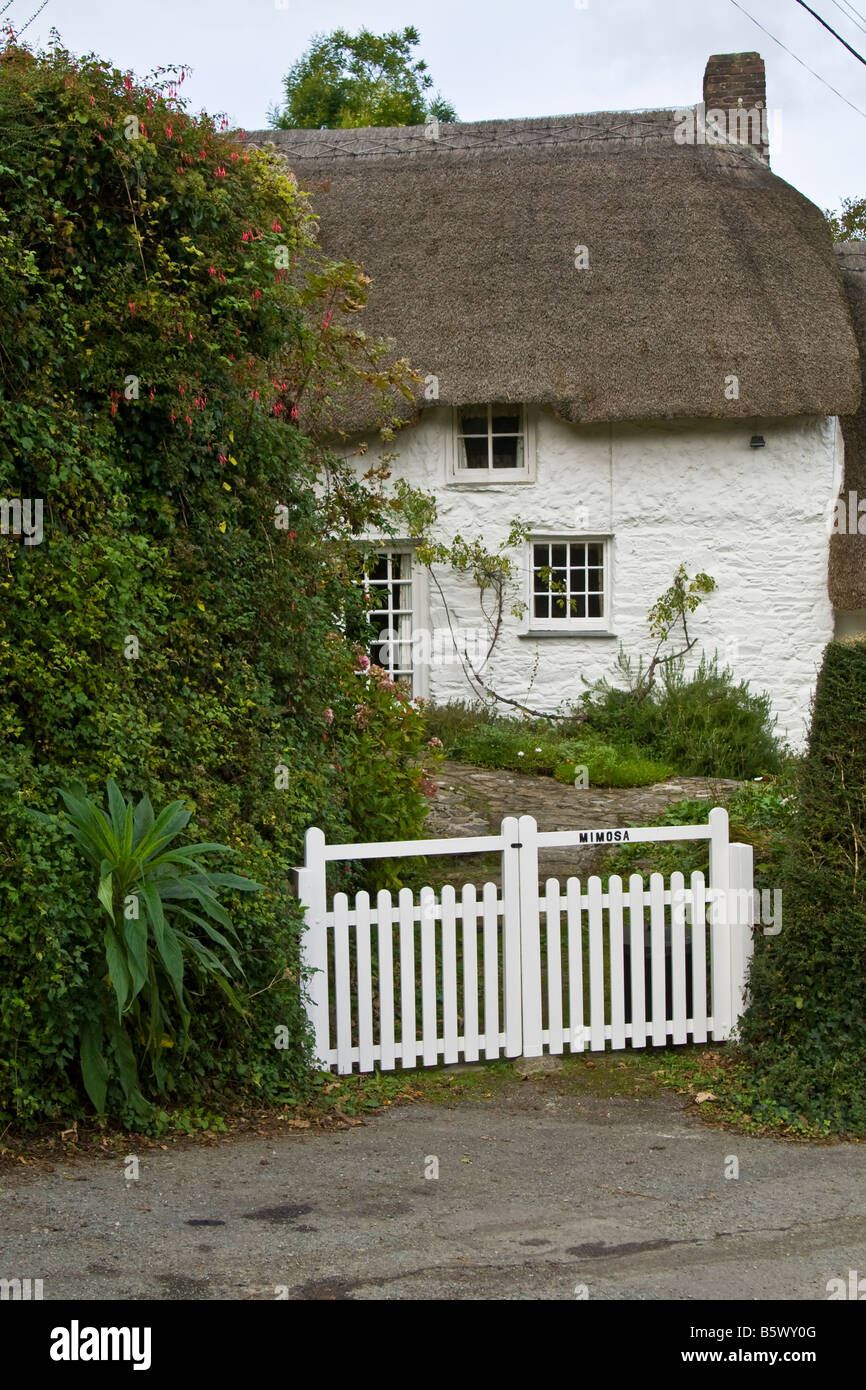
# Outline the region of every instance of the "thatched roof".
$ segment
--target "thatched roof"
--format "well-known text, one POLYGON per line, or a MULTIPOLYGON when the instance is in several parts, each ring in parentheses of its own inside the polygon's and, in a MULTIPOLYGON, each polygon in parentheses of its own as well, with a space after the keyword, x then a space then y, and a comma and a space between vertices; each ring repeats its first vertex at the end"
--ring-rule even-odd
MULTIPOLYGON (((770 171, 749 146, 677 145, 673 110, 439 125, 438 141, 424 127, 255 132, 246 138, 261 146, 273 141, 313 200, 326 250, 361 263, 373 280, 363 320, 367 333, 388 337, 419 372, 437 376, 441 403, 503 401, 551 404, 571 420, 589 422, 682 417, 763 417, 854 412, 861 396, 857 351, 829 233, 819 209, 770 171), (725 377, 739 377, 739 400, 726 400, 725 377), (588 247, 589 269, 574 268, 576 246, 588 247)), ((342 427, 357 430, 370 424, 356 403, 346 409, 342 427)))
MULTIPOLYGON (((837 608, 847 611, 866 608, 866 535, 846 533, 833 534, 831 539, 828 578, 828 587, 831 600, 837 608)), ((848 300, 852 322, 860 345, 863 373, 866 380, 866 241, 840 243, 835 249, 848 300)), ((859 410, 842 418, 845 461, 842 495, 845 500, 847 517, 848 492, 856 492, 859 499, 866 500, 866 391, 864 393, 859 410)))

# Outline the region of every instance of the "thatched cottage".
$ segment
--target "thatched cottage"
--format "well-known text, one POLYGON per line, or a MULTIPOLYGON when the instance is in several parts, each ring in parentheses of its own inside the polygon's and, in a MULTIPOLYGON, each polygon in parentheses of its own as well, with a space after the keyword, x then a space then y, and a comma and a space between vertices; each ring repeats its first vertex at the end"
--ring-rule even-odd
MULTIPOLYGON (((822 647, 834 633, 859 628, 866 609, 866 566, 856 537, 829 537, 834 500, 842 489, 861 487, 866 510, 866 440, 857 334, 866 332, 866 246, 834 248, 820 209, 770 170, 763 63, 757 54, 713 56, 705 70, 703 102, 688 108, 384 129, 255 132, 249 139, 277 146, 312 199, 326 249, 361 263, 372 279, 365 328, 392 340, 423 378, 397 441, 394 474, 436 495, 442 537, 479 536, 494 550, 518 517, 529 532, 519 551, 524 616, 507 616, 483 678, 504 695, 550 710, 581 693, 581 679, 612 673, 620 642, 631 654, 650 651, 646 611, 680 565, 710 573, 719 585, 694 622, 698 645, 771 694, 782 732, 800 744, 822 647)), ((454 651, 452 631, 476 666, 487 645, 478 588, 446 567, 429 574, 415 561, 409 537, 388 543, 370 572, 383 662, 437 700, 470 695, 466 667, 454 651)), ((341 423, 350 436, 364 437, 372 421, 348 402, 341 423)))

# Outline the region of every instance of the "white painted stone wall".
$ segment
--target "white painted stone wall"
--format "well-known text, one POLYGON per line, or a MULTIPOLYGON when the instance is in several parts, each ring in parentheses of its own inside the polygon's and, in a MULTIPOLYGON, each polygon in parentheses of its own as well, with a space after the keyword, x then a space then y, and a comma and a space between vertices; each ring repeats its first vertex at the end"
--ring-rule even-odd
MULTIPOLYGON (((651 604, 669 584, 681 560, 691 574, 704 569, 716 579, 719 588, 702 604, 693 622, 699 650, 716 651, 737 676, 770 693, 782 735, 800 748, 808 726, 810 700, 824 647, 833 635, 833 611, 827 595, 828 515, 841 465, 841 433, 834 419, 809 417, 747 422, 652 423, 583 427, 560 421, 548 408, 534 411, 537 452, 535 483, 448 484, 446 476, 451 411, 440 407, 427 411, 419 424, 398 434, 393 474, 436 494, 442 537, 481 535, 490 549, 506 536, 511 518, 518 517, 534 530, 570 534, 611 533, 611 637, 574 635, 533 636, 529 618, 508 617, 486 675, 496 690, 549 711, 581 696, 582 680, 612 674, 620 641, 632 656, 653 652, 645 615, 651 604), (751 435, 764 435, 766 448, 751 449, 751 435)), ((433 584, 419 584, 417 621, 430 632, 427 692, 438 701, 472 697, 463 672, 444 633, 448 619, 433 584)), ((436 571, 456 627, 484 629, 477 587, 446 569, 436 571)), ((529 551, 515 553, 523 575, 519 597, 525 597, 529 551)), ((378 451, 373 443, 364 468, 378 451)))

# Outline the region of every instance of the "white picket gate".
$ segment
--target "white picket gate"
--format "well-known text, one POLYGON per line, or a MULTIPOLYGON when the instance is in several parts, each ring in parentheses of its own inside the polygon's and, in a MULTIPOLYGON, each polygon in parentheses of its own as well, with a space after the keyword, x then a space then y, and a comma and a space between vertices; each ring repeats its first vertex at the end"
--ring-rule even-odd
POLYGON ((540 832, 532 816, 504 818, 499 836, 329 846, 321 829, 307 830, 305 865, 296 871, 297 892, 306 912, 301 957, 306 977, 306 1003, 319 1067, 343 1073, 475 1060, 604 1049, 728 1039, 741 1013, 753 935, 752 846, 729 844, 727 811, 714 807, 706 825, 540 832), (679 840, 709 839, 709 883, 696 871, 686 886, 683 874, 630 876, 626 887, 620 877, 556 880, 538 881, 538 849, 679 840), (329 906, 326 877, 328 862, 493 852, 501 853, 501 884, 446 886, 375 895, 335 893, 329 906))

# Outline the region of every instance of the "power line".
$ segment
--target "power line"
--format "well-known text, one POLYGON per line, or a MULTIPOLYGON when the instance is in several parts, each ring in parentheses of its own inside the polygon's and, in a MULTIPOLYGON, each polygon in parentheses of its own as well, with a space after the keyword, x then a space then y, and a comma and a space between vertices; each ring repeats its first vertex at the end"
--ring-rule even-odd
POLYGON ((743 7, 738 0, 730 0, 736 7, 801 66, 865 119, 866 113, 858 107, 811 68, 789 49, 747 11, 743 7))
POLYGON ((809 13, 826 29, 850 52, 862 63, 866 66, 866 59, 861 55, 824 20, 821 16, 802 0, 796 0, 796 2, 809 13))
POLYGON ((862 15, 850 2, 850 0, 843 0, 844 5, 846 10, 850 11, 852 13, 859 19, 866 21, 866 16, 862 15))
POLYGON ((839 2, 839 0, 831 0, 831 1, 847 20, 852 23, 863 32, 866 33, 866 28, 863 24, 859 23, 857 18, 852 18, 850 14, 842 6, 839 2))

